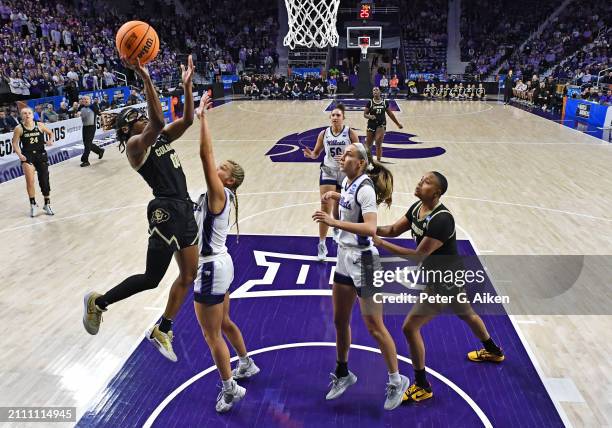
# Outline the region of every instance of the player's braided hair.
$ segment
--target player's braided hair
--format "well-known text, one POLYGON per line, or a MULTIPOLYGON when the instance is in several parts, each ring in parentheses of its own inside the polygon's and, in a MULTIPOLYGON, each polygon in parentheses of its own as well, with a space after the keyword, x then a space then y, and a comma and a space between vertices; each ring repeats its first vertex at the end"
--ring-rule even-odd
POLYGON ((237 190, 239 186, 243 183, 245 175, 244 169, 236 162, 232 160, 226 161, 232 165, 232 170, 231 175, 234 180, 234 184, 230 189, 234 194, 235 218, 235 223, 237 230, 237 241, 238 243, 239 235, 238 210, 238 199, 237 190))
MULTIPOLYGON (((101 116, 101 125, 103 130, 108 131, 112 130, 116 130, 119 113, 113 112, 102 112, 100 118, 101 116)), ((118 131, 116 135, 117 139, 119 142, 119 149, 122 153, 125 151, 127 140, 124 135, 124 134, 118 131)))

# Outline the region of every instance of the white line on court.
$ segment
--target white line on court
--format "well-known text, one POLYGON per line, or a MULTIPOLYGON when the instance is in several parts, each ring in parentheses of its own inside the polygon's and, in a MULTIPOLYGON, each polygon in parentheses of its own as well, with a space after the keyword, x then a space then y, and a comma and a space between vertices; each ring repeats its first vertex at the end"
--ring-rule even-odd
MULTIPOLYGON (((510 320, 515 331, 528 355, 530 360, 542 382, 562 421, 566 427, 571 427, 573 426, 559 401, 553 396, 551 391, 545 382, 546 377, 545 377, 542 369, 532 349, 531 348, 514 316, 508 313, 505 304, 501 303, 510 320)), ((481 252, 478 248, 475 242, 469 233, 465 230, 461 229, 464 234, 468 239, 477 255, 480 256, 481 252)), ((495 287, 494 280, 490 278, 493 288, 497 291, 495 287)))
MULTIPOLYGON (((495 107, 491 105, 485 105, 486 108, 474 111, 459 113, 447 113, 437 114, 433 113, 423 114, 411 114, 409 111, 410 118, 421 117, 433 118, 442 117, 448 117, 463 116, 483 113, 491 110, 495 107)), ((314 117, 321 118, 323 114, 313 115, 298 113, 272 112, 268 112, 245 108, 244 103, 240 104, 236 103, 239 109, 243 111, 248 112, 266 115, 281 116, 288 116, 292 117, 296 116, 303 117, 314 117)), ((361 114, 361 111, 354 111, 346 110, 347 117, 351 113, 356 113, 361 114)), ((400 116, 404 116, 400 106, 400 111, 396 112, 400 116)))
MULTIPOLYGON (((477 198, 445 195, 445 198, 471 201, 533 209, 579 217, 606 222, 612 222, 612 218, 606 218, 568 211, 526 204, 508 202, 477 198)), ((54 218, 50 220, 1 229, 0 234, 7 232, 24 229, 30 227, 63 221, 90 215, 103 214, 110 212, 126 209, 144 207, 148 203, 138 204, 104 209, 93 211, 89 211, 65 217, 54 218)), ((249 192, 240 194, 240 197, 279 194, 306 193, 319 193, 319 190, 287 190, 283 191, 249 192)), ((309 202, 311 203, 296 204, 278 207, 260 212, 239 220, 239 222, 243 222, 260 214, 269 212, 278 209, 289 208, 302 205, 311 205, 320 203, 318 202, 309 202)), ((413 193, 401 192, 397 191, 393 193, 411 196, 413 193)), ((400 205, 393 205, 398 207, 400 205)))
MULTIPOLYGON (((216 370, 214 365, 190 378, 173 391, 157 406, 143 425, 143 428, 150 428, 161 413, 170 402, 184 390, 194 383, 208 374, 216 370)), ((492 424, 486 415, 473 399, 453 382, 440 373, 426 366, 427 372, 437 378, 448 386, 460 396, 474 411, 486 428, 493 428, 492 424)), ((299 343, 291 343, 267 347, 248 352, 250 356, 278 350, 305 347, 334 347, 337 345, 332 342, 303 342, 299 343)), ((367 346, 352 344, 349 346, 353 349, 371 352, 380 354, 381 350, 367 346)), ((412 364, 412 360, 398 354, 397 359, 406 363, 412 364)), ((230 363, 236 361, 239 357, 235 356, 230 359, 230 363)))

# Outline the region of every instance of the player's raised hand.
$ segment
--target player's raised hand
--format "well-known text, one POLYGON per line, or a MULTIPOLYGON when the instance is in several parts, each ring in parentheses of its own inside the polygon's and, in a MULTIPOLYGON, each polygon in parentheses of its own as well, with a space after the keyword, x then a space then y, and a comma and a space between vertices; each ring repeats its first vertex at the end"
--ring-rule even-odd
POLYGON ((148 78, 149 74, 147 68, 140 62, 140 58, 136 58, 136 61, 129 61, 126 56, 122 56, 121 61, 124 66, 135 71, 142 79, 148 78))
POLYGON ((208 110, 213 107, 212 106, 213 101, 211 97, 209 96, 207 92, 206 92, 202 95, 199 106, 196 110, 195 112, 197 117, 200 119, 206 114, 206 110, 208 110))
POLYGON ((182 80, 184 87, 188 85, 192 85, 192 80, 195 69, 193 62, 192 55, 189 55, 188 58, 187 62, 187 66, 181 64, 182 80))

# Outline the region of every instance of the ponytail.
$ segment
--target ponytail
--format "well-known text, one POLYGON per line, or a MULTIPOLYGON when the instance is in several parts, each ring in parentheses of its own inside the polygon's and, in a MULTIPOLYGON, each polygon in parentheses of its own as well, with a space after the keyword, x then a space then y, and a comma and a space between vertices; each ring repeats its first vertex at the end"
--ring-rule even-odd
POLYGON ((373 158, 371 152, 368 147, 362 143, 354 143, 358 150, 361 159, 365 160, 365 169, 363 172, 367 174, 374 184, 377 199, 376 201, 377 205, 384 203, 389 207, 391 206, 393 189, 393 176, 390 170, 389 170, 373 158))
POLYGON ((372 159, 370 164, 366 170, 366 173, 374 184, 376 195, 376 201, 377 205, 384 203, 390 208, 392 203, 393 183, 393 176, 390 170, 385 167, 379 162, 372 159))

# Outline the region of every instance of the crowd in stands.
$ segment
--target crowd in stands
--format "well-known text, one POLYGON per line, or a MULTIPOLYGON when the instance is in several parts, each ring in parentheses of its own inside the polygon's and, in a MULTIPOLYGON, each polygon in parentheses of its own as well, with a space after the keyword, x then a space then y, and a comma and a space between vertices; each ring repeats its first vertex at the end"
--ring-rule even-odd
POLYGON ((462 0, 461 35, 461 60, 469 63, 465 73, 485 75, 495 71, 499 65, 535 31, 560 4, 559 0, 540 0, 536 1, 526 0, 462 0))
POLYGON ((433 73, 444 73, 446 68, 447 22, 447 0, 416 0, 401 5, 402 23, 402 36, 406 42, 405 59, 408 72, 418 73, 422 72, 433 73))
POLYGON ((236 74, 246 70, 261 73, 273 73, 278 65, 278 56, 276 52, 276 42, 278 31, 278 4, 272 0, 261 0, 254 8, 252 2, 245 0, 184 0, 183 5, 189 16, 179 15, 170 10, 162 15, 156 11, 160 7, 166 7, 161 4, 153 8, 154 12, 149 19, 154 28, 159 28, 159 35, 162 40, 166 40, 171 51, 193 54, 198 73, 210 81, 217 81, 223 74, 236 74))
MULTIPOLYGON (((79 91, 101 89, 118 85, 117 71, 127 74, 129 83, 139 83, 121 64, 114 45, 116 30, 129 18, 101 0, 0 0, 0 83, 5 85, 16 98, 34 98, 57 95, 71 95, 69 102, 73 103, 79 91)), ((139 1, 134 3, 136 16, 151 23, 160 36, 161 46, 157 59, 147 65, 152 78, 159 87, 169 88, 180 80, 178 63, 187 55, 178 56, 177 52, 194 54, 199 73, 208 81, 217 80, 223 74, 231 74, 241 70, 255 70, 273 72, 279 63, 275 49, 278 26, 276 21, 277 3, 271 0, 259 1, 257 9, 245 0, 219 2, 211 0, 189 0, 183 2, 189 16, 178 16, 173 2, 166 0, 139 1)))
POLYGON ((598 0, 591 2, 572 2, 556 17, 549 23, 540 36, 535 38, 527 43, 522 51, 517 51, 509 60, 504 62, 502 70, 514 69, 517 75, 530 76, 534 74, 541 74, 551 70, 555 77, 573 79, 579 72, 596 76, 599 71, 609 66, 609 49, 612 21, 612 4, 605 1, 598 0))
MULTIPOLYGON (((117 86, 117 78, 113 71, 125 71, 115 50, 114 36, 123 19, 110 14, 100 14, 104 7, 95 8, 96 2, 79 1, 75 3, 64 0, 51 1, 15 0, 0 0, 0 45, 2 49, 2 60, 0 64, 0 74, 3 80, 10 87, 10 92, 23 98, 35 98, 65 94, 73 104, 79 91, 94 90, 117 86)), ((150 74, 155 78, 171 74, 176 67, 174 54, 163 45, 158 58, 149 65, 150 74)))

